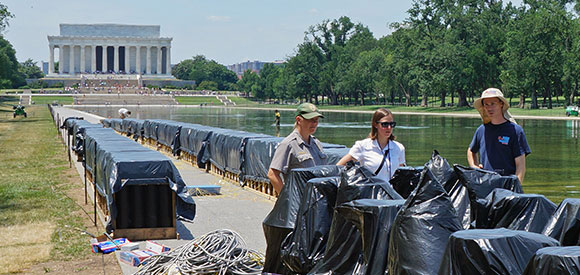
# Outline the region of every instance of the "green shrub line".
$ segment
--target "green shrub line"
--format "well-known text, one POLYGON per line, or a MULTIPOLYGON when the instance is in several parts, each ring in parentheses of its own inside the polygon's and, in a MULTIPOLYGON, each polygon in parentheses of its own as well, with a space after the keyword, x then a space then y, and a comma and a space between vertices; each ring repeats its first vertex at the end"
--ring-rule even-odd
MULTIPOLYGON (((90 254, 88 243, 89 235, 82 235, 80 230, 87 230, 83 226, 83 222, 88 216, 76 215, 71 212, 81 210, 74 200, 66 195, 66 191, 72 188, 66 172, 69 167, 68 160, 48 110, 45 106, 30 107, 29 118, 18 117, 14 119, 0 116, 0 168, 0 202, 0 224, 4 226, 21 225, 48 222, 56 226, 51 239, 53 246, 51 253, 51 260, 67 260, 84 258, 90 254)), ((75 181, 79 180, 75 172, 75 181)), ((0 109, 7 108, 2 104, 0 109)), ((4 102, 0 97, 0 102, 4 102)))

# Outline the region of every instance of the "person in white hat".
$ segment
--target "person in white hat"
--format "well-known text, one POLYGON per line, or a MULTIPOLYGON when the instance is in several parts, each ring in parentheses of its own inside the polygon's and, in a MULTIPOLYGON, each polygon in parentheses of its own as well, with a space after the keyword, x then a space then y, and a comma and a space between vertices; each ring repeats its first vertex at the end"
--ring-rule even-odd
POLYGON ((130 111, 125 108, 120 108, 118 111, 120 118, 123 119, 127 118, 131 115, 131 111, 130 111))
POLYGON ((489 88, 483 92, 481 97, 474 102, 474 106, 479 112, 483 121, 483 125, 479 126, 475 133, 467 151, 467 157, 469 166, 497 172, 502 175, 516 175, 522 184, 525 176, 525 159, 527 155, 531 153, 523 128, 517 124, 511 115, 508 111, 509 105, 503 94, 499 89, 493 88, 489 88))

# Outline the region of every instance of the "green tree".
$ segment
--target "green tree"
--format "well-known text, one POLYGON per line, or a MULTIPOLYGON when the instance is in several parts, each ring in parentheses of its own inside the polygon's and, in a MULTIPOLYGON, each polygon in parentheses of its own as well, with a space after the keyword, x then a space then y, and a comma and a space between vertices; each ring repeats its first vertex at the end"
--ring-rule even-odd
POLYGON ((197 89, 200 90, 210 90, 214 91, 218 90, 218 85, 216 82, 207 80, 203 80, 198 86, 197 89))
POLYGON ((212 60, 207 60, 203 55, 197 55, 191 59, 183 60, 174 67, 172 71, 172 75, 179 79, 196 81, 197 84, 207 80, 217 83, 218 89, 223 90, 232 87, 232 84, 235 84, 237 80, 235 73, 229 70, 224 66, 212 60))
POLYGON ((276 97, 274 90, 274 83, 276 79, 280 77, 281 69, 277 66, 271 63, 266 63, 259 73, 260 78, 261 82, 261 86, 264 90, 264 94, 265 98, 271 99, 276 97))
POLYGON ((260 99, 264 99, 265 98, 260 88, 260 78, 258 74, 248 69, 243 74, 240 80, 238 80, 237 84, 240 90, 246 93, 249 98, 250 94, 252 96, 260 99))
POLYGON ((1 35, 0 38, 0 88, 16 88, 25 85, 24 76, 18 71, 19 65, 15 55, 15 51, 9 41, 5 40, 1 35))
POLYGON ((32 59, 27 59, 26 61, 20 64, 19 68, 19 72, 25 76, 25 78, 30 79, 36 79, 44 77, 44 75, 41 70, 32 59))
POLYGON ((7 6, 1 3, 0 4, 0 34, 3 33, 5 29, 9 26, 9 22, 8 21, 9 19, 14 17, 14 15, 10 13, 7 6))

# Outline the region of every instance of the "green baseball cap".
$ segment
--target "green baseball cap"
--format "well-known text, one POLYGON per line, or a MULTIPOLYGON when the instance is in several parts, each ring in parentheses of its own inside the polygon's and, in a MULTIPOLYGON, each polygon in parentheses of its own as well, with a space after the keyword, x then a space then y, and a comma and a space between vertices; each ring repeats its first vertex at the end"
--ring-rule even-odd
POLYGON ((320 113, 319 113, 317 108, 314 104, 310 103, 302 103, 297 107, 296 116, 301 116, 305 118, 306 119, 313 119, 311 118, 319 117, 324 118, 324 116, 320 113))

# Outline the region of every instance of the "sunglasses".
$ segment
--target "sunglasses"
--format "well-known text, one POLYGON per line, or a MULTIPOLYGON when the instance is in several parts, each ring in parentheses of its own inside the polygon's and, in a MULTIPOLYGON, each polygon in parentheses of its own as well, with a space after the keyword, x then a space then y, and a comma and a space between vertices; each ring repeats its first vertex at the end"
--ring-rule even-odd
POLYGON ((396 124, 396 122, 392 121, 394 122, 377 122, 382 128, 386 128, 390 126, 391 128, 395 128, 396 124))

